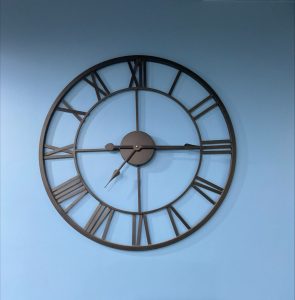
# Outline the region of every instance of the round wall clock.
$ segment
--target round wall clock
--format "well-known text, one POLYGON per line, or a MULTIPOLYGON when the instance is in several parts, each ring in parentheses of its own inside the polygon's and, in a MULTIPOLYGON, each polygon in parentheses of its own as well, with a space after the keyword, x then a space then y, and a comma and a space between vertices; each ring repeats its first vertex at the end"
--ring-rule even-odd
POLYGON ((188 68, 169 60, 151 56, 135 55, 116 58, 98 64, 80 74, 67 85, 59 95, 50 110, 45 121, 41 136, 39 154, 41 174, 47 192, 55 208, 69 225, 85 236, 103 245, 126 250, 147 250, 166 246, 185 238, 205 224, 214 214, 220 206, 227 193, 233 177, 236 157, 236 147, 233 127, 225 107, 216 93, 206 82, 188 68))

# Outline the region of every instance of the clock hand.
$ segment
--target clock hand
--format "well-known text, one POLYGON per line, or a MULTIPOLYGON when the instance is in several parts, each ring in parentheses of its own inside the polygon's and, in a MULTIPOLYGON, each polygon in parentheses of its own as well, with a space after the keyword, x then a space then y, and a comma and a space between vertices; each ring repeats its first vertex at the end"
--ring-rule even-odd
POLYGON ((116 177, 120 175, 120 171, 124 165, 128 162, 135 153, 135 152, 139 150, 133 150, 120 166, 118 169, 115 169, 110 179, 105 186, 105 189, 109 183, 116 177))
POLYGON ((133 149, 134 147, 133 145, 121 146, 115 145, 111 143, 107 144, 106 144, 104 148, 91 148, 77 149, 73 150, 78 153, 81 152, 104 152, 113 151, 117 151, 121 149, 133 149))
POLYGON ((144 149, 148 149, 163 150, 196 150, 201 149, 201 146, 197 145, 190 144, 187 144, 183 145, 160 145, 144 146, 146 145, 141 146, 143 150, 144 149))
MULTIPOLYGON (((146 149, 165 150, 196 150, 201 149, 201 146, 197 145, 190 144, 186 144, 184 145, 171 145, 173 146, 165 145, 143 145, 142 144, 141 149, 146 149)), ((113 151, 117 151, 121 149, 134 149, 134 145, 115 145, 111 143, 109 143, 103 148, 82 149, 76 149, 75 152, 98 152, 113 151)))

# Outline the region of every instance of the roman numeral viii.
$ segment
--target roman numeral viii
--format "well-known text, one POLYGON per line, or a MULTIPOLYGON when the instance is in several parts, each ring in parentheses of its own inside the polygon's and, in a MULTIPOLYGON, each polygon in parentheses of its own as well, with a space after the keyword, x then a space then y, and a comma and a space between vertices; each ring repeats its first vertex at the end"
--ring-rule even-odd
POLYGON ((106 85, 101 78, 97 72, 94 72, 89 75, 89 76, 84 78, 85 83, 86 82, 95 89, 96 94, 98 101, 101 101, 103 97, 104 97, 110 94, 110 92, 106 85))
POLYGON ((99 204, 96 208, 95 210, 86 224, 84 228, 86 232, 92 235, 94 235, 104 222, 106 219, 106 222, 102 236, 103 241, 105 239, 109 230, 112 219, 114 212, 115 211, 101 204, 99 204))
POLYGON ((84 185, 81 180, 80 176, 76 176, 72 178, 59 185, 53 189, 52 190, 53 195, 56 200, 59 204, 63 202, 72 198, 74 199, 72 203, 65 209, 64 209, 66 213, 68 212, 88 193, 84 185))
POLYGON ((202 189, 204 189, 212 192, 216 194, 221 195, 224 189, 215 184, 209 181, 197 176, 195 179, 195 180, 192 185, 193 188, 197 191, 206 199, 212 204, 214 205, 216 202, 207 195, 202 189))
POLYGON ((145 215, 139 215, 138 219, 138 223, 137 221, 137 217, 136 215, 132 215, 132 246, 141 245, 142 235, 143 225, 144 223, 144 227, 146 238, 148 244, 151 244, 151 240, 150 236, 148 223, 147 216, 145 215))
POLYGON ((139 87, 147 87, 147 65, 145 60, 140 58, 133 61, 129 61, 128 64, 131 74, 131 78, 129 84, 129 88, 134 87, 132 86, 139 87))

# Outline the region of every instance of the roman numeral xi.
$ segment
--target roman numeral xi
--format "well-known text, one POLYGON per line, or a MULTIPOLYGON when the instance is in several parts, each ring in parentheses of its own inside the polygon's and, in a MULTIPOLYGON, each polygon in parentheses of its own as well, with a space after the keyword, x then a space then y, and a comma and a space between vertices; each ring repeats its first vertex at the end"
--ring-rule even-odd
POLYGON ((99 101, 103 100, 102 99, 110 94, 110 92, 106 85, 101 78, 97 72, 92 72, 89 76, 84 78, 84 81, 88 83, 90 86, 94 88, 96 93, 97 99, 99 101))

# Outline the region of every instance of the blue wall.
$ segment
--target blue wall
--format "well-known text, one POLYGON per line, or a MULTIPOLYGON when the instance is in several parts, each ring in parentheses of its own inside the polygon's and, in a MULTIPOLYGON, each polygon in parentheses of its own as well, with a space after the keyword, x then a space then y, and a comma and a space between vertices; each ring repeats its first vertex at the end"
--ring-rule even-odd
POLYGON ((1 147, 1 246, 2 300, 65 300, 99 299, 106 300, 160 299, 235 300, 294 300, 294 56, 294 3, 272 2, 164 1, 68 1, 6 0, 2 2, 1 147), (108 58, 137 53, 159 56, 174 60, 193 69, 212 85, 222 98, 232 118, 237 137, 238 157, 235 179, 226 200, 212 220, 196 233, 183 241, 163 249, 139 253, 119 251, 99 245, 83 237, 68 226, 51 205, 42 183, 38 163, 38 146, 41 128, 47 112, 58 93, 71 79, 85 69, 108 58))

